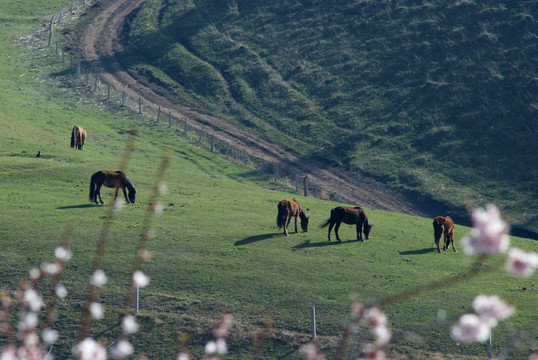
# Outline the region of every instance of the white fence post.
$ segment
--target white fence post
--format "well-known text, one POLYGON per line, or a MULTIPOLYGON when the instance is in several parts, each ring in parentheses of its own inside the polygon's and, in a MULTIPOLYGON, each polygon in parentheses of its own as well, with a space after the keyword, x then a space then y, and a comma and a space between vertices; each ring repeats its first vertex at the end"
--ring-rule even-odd
POLYGON ((311 315, 312 333, 312 340, 315 340, 317 336, 316 331, 316 322, 315 307, 312 307, 311 310, 311 315))

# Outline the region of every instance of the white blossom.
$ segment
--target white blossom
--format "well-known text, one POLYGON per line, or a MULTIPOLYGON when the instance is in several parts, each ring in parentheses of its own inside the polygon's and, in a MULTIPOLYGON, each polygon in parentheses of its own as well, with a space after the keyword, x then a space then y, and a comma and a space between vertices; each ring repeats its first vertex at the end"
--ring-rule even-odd
POLYGON ((133 334, 137 332, 139 327, 138 323, 134 317, 129 315, 124 318, 122 322, 122 328, 124 333, 127 334, 133 334))
POLYGON ((89 309, 91 314, 94 319, 102 319, 104 316, 104 311, 101 304, 97 302, 93 302, 92 304, 91 302, 89 309))
POLYGON ((478 253, 481 254, 493 254, 505 252, 508 248, 510 240, 507 234, 508 230, 508 225, 501 219, 499 210, 492 204, 488 204, 485 209, 474 209, 471 215, 472 219, 473 227, 471 234, 462 238, 462 245, 466 254, 471 255, 478 253))
POLYGON ((55 255, 57 259, 62 261, 66 262, 70 260, 73 254, 71 250, 63 247, 57 247, 55 250, 55 255))
POLYGON ((91 278, 90 283, 95 286, 101 287, 105 285, 108 279, 104 271, 100 269, 97 269, 93 274, 91 278))
POLYGON ((63 284, 58 283, 55 287, 55 292, 57 297, 63 299, 68 296, 68 292, 66 288, 63 284))
POLYGON ((116 359, 121 359, 126 357, 129 356, 134 353, 134 347, 129 341, 122 339, 112 347, 111 352, 112 357, 116 359))
POLYGON ((475 314, 465 314, 460 317, 458 324, 453 327, 451 332, 452 336, 455 340, 460 341, 466 343, 478 342, 482 342, 486 341, 489 337, 490 333, 490 327, 484 322, 475 314))
POLYGON ((78 360, 104 360, 107 358, 106 351, 103 345, 97 342, 91 338, 87 338, 75 346, 74 350, 74 354, 78 360))
POLYGON ((506 262, 505 267, 508 272, 514 276, 521 278, 527 278, 531 276, 534 272, 538 266, 538 254, 534 252, 527 253, 517 248, 510 248, 506 262))
POLYGON ((145 287, 149 284, 150 280, 150 278, 141 271, 139 270, 133 274, 133 278, 134 284, 140 287, 141 288, 145 287))
POLYGON ((52 345, 56 342, 59 337, 59 333, 55 330, 50 328, 47 328, 42 331, 41 336, 44 342, 48 345, 52 345))
POLYGON ((58 274, 61 270, 61 266, 57 263, 48 263, 44 262, 41 266, 41 270, 46 274, 50 275, 54 275, 58 274))
POLYGON ((472 305, 474 309, 479 316, 480 320, 486 323, 490 327, 494 327, 497 325, 498 321, 503 320, 513 314, 514 308, 503 301, 499 297, 495 295, 491 296, 482 295, 478 295, 473 301, 472 305))
POLYGON ((39 293, 34 289, 30 288, 25 291, 23 300, 24 304, 28 306, 28 307, 31 311, 36 312, 40 311, 42 307, 42 299, 39 293))

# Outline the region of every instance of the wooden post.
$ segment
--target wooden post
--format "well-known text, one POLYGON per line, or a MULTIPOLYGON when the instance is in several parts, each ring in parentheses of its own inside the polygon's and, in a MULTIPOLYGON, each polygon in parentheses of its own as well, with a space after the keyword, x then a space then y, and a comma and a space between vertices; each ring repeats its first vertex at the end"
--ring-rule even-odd
POLYGON ((111 86, 109 82, 107 85, 107 99, 110 99, 111 95, 111 86))
POLYGON ((98 91, 97 90, 98 80, 98 76, 95 77, 94 88, 94 92, 98 91))
POLYGON ((172 124, 172 118, 171 111, 169 111, 169 128, 171 128, 172 124))
POLYGON ((60 54, 59 53, 59 46, 58 41, 55 41, 55 45, 56 55, 60 54))
POLYGON ((71 0, 70 14, 73 14, 74 10, 74 0, 71 0))
POLYGON ((262 158, 261 161, 260 172, 263 176, 264 170, 264 159, 262 158))
POLYGON ((73 68, 73 57, 71 53, 69 55, 70 69, 72 72, 73 68))
POLYGON ((202 125, 199 136, 199 142, 201 143, 203 137, 204 131, 204 125, 202 125))
POLYGON ((184 121, 184 135, 188 134, 187 133, 187 118, 185 118, 184 121))
POLYGON ((311 317, 312 335, 312 340, 315 340, 317 336, 316 331, 316 322, 315 307, 312 307, 311 310, 311 317))
POLYGON ((307 183, 308 175, 307 175, 303 178, 304 190, 304 196, 306 197, 308 196, 307 189, 307 183))
POLYGON ((139 114, 141 114, 142 108, 141 101, 141 97, 139 97, 138 102, 139 114))
POLYGON ((230 144, 228 143, 226 143, 226 159, 228 159, 230 154, 230 144))
POLYGON ((139 311, 139 285, 137 284, 134 290, 135 292, 135 306, 134 311, 135 315, 137 315, 139 311))
POLYGON ((297 179, 299 178, 298 175, 299 174, 296 174, 295 179, 295 193, 298 193, 299 180, 297 179))
POLYGON ((85 82, 85 86, 88 86, 89 82, 89 70, 87 69, 86 73, 85 82))
POLYGON ((49 27, 49 31, 48 46, 50 46, 52 38, 53 28, 54 16, 52 16, 51 21, 49 27))
POLYGON ((161 108, 159 105, 158 110, 157 117, 157 121, 155 122, 159 123, 160 119, 160 116, 161 108))
POLYGON ((247 160, 246 149, 243 149, 243 156, 244 166, 248 165, 247 164, 247 160))
POLYGON ((486 343, 487 360, 488 359, 492 359, 492 348, 491 335, 491 331, 490 329, 490 333, 486 343))
POLYGON ((211 152, 215 151, 214 150, 214 134, 212 134, 211 137, 211 152))
POLYGON ((125 91, 122 91, 121 104, 123 106, 125 106, 126 98, 126 96, 125 91))
POLYGON ((77 63, 77 76, 80 77, 81 73, 81 63, 79 63, 81 62, 77 63))

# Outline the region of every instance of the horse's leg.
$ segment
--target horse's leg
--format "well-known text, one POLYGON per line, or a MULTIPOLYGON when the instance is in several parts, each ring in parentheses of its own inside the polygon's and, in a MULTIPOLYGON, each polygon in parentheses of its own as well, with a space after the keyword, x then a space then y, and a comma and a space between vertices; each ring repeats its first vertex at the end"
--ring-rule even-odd
POLYGON ((98 185, 96 191, 95 203, 99 205, 98 201, 97 203, 97 198, 99 198, 101 204, 105 204, 104 203, 102 200, 100 192, 101 188, 102 185, 98 185))
POLYGON ((286 215, 285 220, 284 230, 284 234, 287 236, 289 235, 288 232, 288 226, 291 220, 291 217, 290 217, 286 215))
POLYGON ((297 220, 298 216, 296 214, 294 217, 295 233, 298 233, 297 220))
POLYGON ((336 237, 338 242, 341 242, 341 240, 338 233, 339 228, 341 224, 341 221, 337 221, 335 225, 335 231, 336 237))
POLYGON ((357 240, 362 242, 364 241, 362 237, 362 229, 363 223, 359 222, 356 224, 357 240))
MULTIPOLYGON (((456 252, 457 252, 457 251, 454 244, 454 233, 452 232, 450 233, 450 237, 449 239, 452 244, 453 251, 456 252)), ((448 250, 448 246, 447 244, 447 248, 448 250)))
POLYGON ((127 195, 125 188, 125 187, 122 188, 124 196, 124 197, 126 201, 127 204, 131 203, 130 202, 127 195))
POLYGON ((333 222, 331 222, 329 226, 328 235, 328 241, 331 241, 331 235, 330 237, 332 229, 333 228, 335 223, 333 222))

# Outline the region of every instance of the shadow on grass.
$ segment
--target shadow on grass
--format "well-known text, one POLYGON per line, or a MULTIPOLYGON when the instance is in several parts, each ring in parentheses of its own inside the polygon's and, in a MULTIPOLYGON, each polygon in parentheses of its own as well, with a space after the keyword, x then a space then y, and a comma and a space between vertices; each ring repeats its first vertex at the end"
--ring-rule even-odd
POLYGON ((300 249, 318 247, 322 247, 340 245, 360 242, 357 240, 352 240, 337 242, 339 241, 334 241, 328 242, 330 241, 317 242, 313 243, 309 241, 311 240, 307 240, 303 243, 293 247, 294 250, 300 249))
POLYGON ((250 244, 256 242, 278 237, 285 236, 281 233, 269 233, 271 234, 266 234, 251 236, 241 240, 235 242, 234 245, 238 246, 250 244))
POLYGON ((78 205, 74 205, 58 207, 58 209, 63 209, 61 210, 68 209, 78 209, 89 208, 98 206, 99 205, 91 204, 82 204, 78 205))
POLYGON ((429 248, 420 249, 416 250, 400 251, 399 254, 402 255, 419 255, 428 253, 436 251, 436 248, 432 247, 427 247, 429 248))

